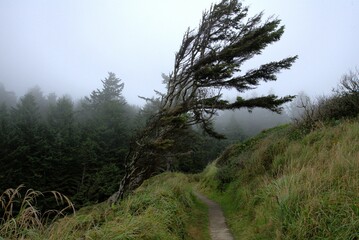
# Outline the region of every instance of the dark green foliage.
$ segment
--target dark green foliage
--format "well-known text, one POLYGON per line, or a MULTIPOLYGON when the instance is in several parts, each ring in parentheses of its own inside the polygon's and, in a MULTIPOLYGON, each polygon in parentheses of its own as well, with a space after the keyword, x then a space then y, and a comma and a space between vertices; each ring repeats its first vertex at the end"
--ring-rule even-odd
MULTIPOLYGON (((1 146, 5 146, 1 144, 5 144, 6 140, 9 136, 8 136, 10 129, 10 119, 8 109, 6 105, 5 104, 1 104, 0 107, 0 142, 1 146)), ((4 148, 2 147, 0 147, 0 149, 4 150, 4 148)), ((1 155, 3 155, 2 153, 1 155)))
MULTIPOLYGON (((66 96, 58 98, 54 94, 44 97, 40 88, 36 87, 32 89, 10 110, 8 100, 0 105, 0 191, 23 184, 29 187, 45 191, 54 189, 72 198, 78 207, 84 203, 103 201, 115 190, 117 182, 123 173, 124 157, 127 151, 127 147, 131 132, 136 126, 133 120, 138 110, 128 105, 122 95, 124 84, 111 72, 108 78, 102 81, 104 89, 93 91, 82 106, 76 107, 71 98, 66 96)), ((43 201, 44 205, 51 204, 43 201)), ((7 93, 4 89, 0 91, 7 93)))
MULTIPOLYGON (((125 156, 128 152, 128 144, 131 137, 158 109, 155 101, 149 102, 139 113, 139 108, 128 105, 122 95, 124 84, 113 73, 109 73, 108 77, 102 81, 103 87, 94 91, 79 104, 75 104, 69 96, 57 97, 54 93, 45 97, 39 87, 33 88, 12 107, 7 102, 0 104, 0 190, 24 184, 28 187, 37 189, 41 191, 56 190, 70 197, 78 207, 107 199, 111 194, 117 190, 119 182, 124 173, 125 156)), ((176 151, 159 160, 167 161, 169 170, 192 172, 200 172, 204 166, 218 154, 222 145, 216 140, 205 138, 197 131, 189 128, 183 133, 178 132, 173 135, 173 141, 166 140, 154 142, 154 146, 165 149, 175 146, 176 151), (184 151, 188 154, 175 155, 179 151, 184 151)), ((186 115, 177 118, 167 119, 171 123, 178 124, 186 120, 186 115)), ((56 203, 46 200, 38 204, 45 208, 55 207, 56 203)))
POLYGON ((40 114, 34 96, 27 94, 20 101, 10 114, 11 120, 11 131, 9 131, 7 146, 8 151, 7 155, 2 156, 1 166, 4 170, 6 169, 4 176, 4 182, 17 186, 22 183, 26 185, 39 184, 44 183, 45 179, 43 178, 44 174, 43 169, 46 165, 41 160, 44 155, 46 150, 43 146, 47 146, 46 139, 43 137, 46 130, 41 123, 40 114), (19 182, 19 176, 23 176, 22 179, 24 181, 19 182))
POLYGON ((81 111, 82 117, 80 121, 81 125, 80 148, 79 172, 81 172, 81 180, 76 198, 94 201, 101 201, 107 198, 114 189, 115 183, 122 174, 124 165, 124 158, 128 150, 127 147, 134 125, 132 120, 134 112, 129 110, 130 108, 122 95, 124 85, 118 77, 113 73, 109 73, 108 77, 103 80, 103 88, 92 92, 90 97, 86 97, 81 107, 81 111))
POLYGON ((79 155, 80 147, 80 139, 79 135, 80 131, 76 122, 74 113, 75 111, 73 101, 67 97, 61 97, 54 104, 50 104, 47 119, 48 134, 47 138, 49 139, 49 148, 50 155, 48 159, 51 167, 48 172, 49 178, 49 182, 54 184, 55 189, 58 189, 69 196, 76 194, 80 182, 79 169, 80 166, 79 162, 81 158, 79 155))
POLYGON ((120 79, 116 77, 114 73, 109 73, 109 75, 106 79, 102 81, 103 85, 103 89, 94 91, 91 93, 90 97, 86 97, 85 101, 83 105, 83 110, 87 111, 88 117, 84 122, 87 127, 87 131, 91 132, 100 148, 105 149, 102 153, 106 155, 101 155, 98 157, 105 159, 110 162, 117 162, 119 158, 123 159, 127 150, 128 140, 131 134, 129 132, 132 128, 133 122, 127 111, 126 101, 122 95, 122 91, 124 86, 120 79))

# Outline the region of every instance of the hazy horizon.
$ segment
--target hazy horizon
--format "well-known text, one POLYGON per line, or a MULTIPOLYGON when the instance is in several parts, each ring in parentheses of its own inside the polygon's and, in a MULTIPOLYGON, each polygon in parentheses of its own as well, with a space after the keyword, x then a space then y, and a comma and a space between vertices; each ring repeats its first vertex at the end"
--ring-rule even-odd
MULTIPOLYGON (((8 91, 14 91, 18 98, 22 96, 32 87, 39 86, 45 95, 54 92, 59 96, 68 94, 75 99, 87 96, 102 85, 101 81, 106 77, 108 72, 113 72, 126 84, 123 93, 129 104, 143 105, 143 101, 136 96, 150 97, 154 95, 153 90, 165 91, 162 85, 161 73, 168 74, 172 69, 175 53, 180 46, 183 34, 189 26, 192 30, 198 26, 203 11, 209 8, 213 1, 205 0, 193 1, 187 0, 166 2, 157 0, 149 2, 144 0, 124 1, 82 1, 48 1, 40 0, 26 1, 15 0, 11 1, 0 1, 0 43, 0 81, 8 91)), ((359 46, 356 41, 359 37, 359 23, 357 15, 359 11, 359 2, 351 0, 337 1, 311 1, 307 0, 298 2, 279 0, 247 0, 242 2, 250 7, 249 17, 264 10, 265 18, 273 15, 278 17, 286 27, 282 39, 267 48, 262 55, 249 61, 248 67, 255 67, 261 64, 299 54, 299 58, 292 68, 280 74, 277 81, 272 83, 264 83, 255 91, 260 94, 272 91, 281 96, 303 91, 312 96, 327 94, 335 87, 342 75, 358 66, 357 57, 359 46)))

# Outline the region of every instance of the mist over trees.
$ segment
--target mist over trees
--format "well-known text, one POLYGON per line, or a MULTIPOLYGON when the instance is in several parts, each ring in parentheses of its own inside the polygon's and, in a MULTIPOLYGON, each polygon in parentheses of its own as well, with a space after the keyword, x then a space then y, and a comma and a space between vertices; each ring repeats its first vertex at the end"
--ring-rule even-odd
POLYGON ((266 129, 291 122, 291 119, 289 115, 290 111, 282 111, 280 114, 267 109, 259 108, 255 108, 250 110, 246 109, 242 109, 230 111, 220 111, 215 118, 214 125, 215 130, 225 135, 228 140, 238 140, 238 136, 241 136, 241 140, 244 140, 257 134, 266 129))
POLYGON ((4 85, 0 82, 0 103, 3 104, 8 107, 11 107, 16 105, 17 100, 16 96, 14 92, 8 91, 6 90, 4 85))
POLYGON ((13 94, 1 87, 3 103, 1 109, 1 163, 0 190, 24 184, 41 191, 54 189, 71 197, 79 205, 102 201, 112 194, 115 202, 150 177, 166 170, 192 172, 200 171, 209 161, 214 159, 223 148, 232 141, 249 137, 264 129, 287 121, 285 115, 277 115, 283 110, 282 105, 295 97, 293 96, 280 97, 273 94, 244 98, 240 96, 243 92, 256 88, 261 82, 277 81, 276 75, 282 70, 290 68, 298 56, 294 56, 263 64, 243 72, 240 69, 245 62, 259 54, 269 45, 279 40, 285 31, 278 18, 263 19, 263 12, 248 18, 248 7, 242 6, 241 2, 234 0, 224 0, 204 12, 198 29, 189 29, 184 35, 181 47, 176 54, 174 68, 169 75, 163 75, 167 93, 157 92, 158 98, 145 99, 147 103, 141 110, 128 104, 122 94, 124 83, 111 71, 102 82, 102 88, 95 90, 76 103, 68 96, 58 97, 54 94, 44 95, 39 86, 34 87, 16 101, 13 94), (239 94, 233 102, 223 99, 223 89, 234 89, 239 94), (237 109, 245 109, 251 111, 254 115, 245 114, 237 109))
POLYGON ((24 184, 28 187, 38 189, 42 191, 56 189, 69 196, 79 205, 91 202, 101 201, 114 191, 123 167, 123 159, 126 153, 129 139, 136 124, 135 120, 138 110, 128 105, 122 95, 123 83, 112 72, 103 82, 103 88, 95 90, 87 97, 76 103, 68 96, 58 97, 54 94, 44 95, 39 87, 34 87, 16 101, 15 95, 1 87, 0 130, 0 163, 1 167, 0 182, 0 190, 24 184))
MULTIPOLYGON (((69 95, 59 97, 54 93, 44 94, 39 86, 32 87, 24 96, 17 98, 13 92, 8 90, 0 83, 0 191, 23 184, 29 187, 43 191, 56 190, 67 195, 79 206, 92 202, 98 202, 107 199, 117 188, 120 180, 124 173, 125 159, 131 139, 159 109, 159 99, 153 98, 140 108, 129 104, 123 96, 124 83, 114 73, 110 73, 102 82, 102 88, 94 90, 87 96, 75 102, 69 95)), ((215 122, 215 129, 225 135, 228 139, 220 140, 204 135, 198 127, 189 128, 176 139, 176 148, 188 154, 173 156, 167 154, 168 164, 162 170, 190 172, 199 172, 223 150, 230 143, 248 137, 261 130, 268 122, 277 123, 276 117, 281 115, 262 112, 260 109, 254 109, 251 114, 246 111, 225 111, 220 113, 215 122), (256 117, 257 112, 261 114, 269 114, 268 117, 256 117)))

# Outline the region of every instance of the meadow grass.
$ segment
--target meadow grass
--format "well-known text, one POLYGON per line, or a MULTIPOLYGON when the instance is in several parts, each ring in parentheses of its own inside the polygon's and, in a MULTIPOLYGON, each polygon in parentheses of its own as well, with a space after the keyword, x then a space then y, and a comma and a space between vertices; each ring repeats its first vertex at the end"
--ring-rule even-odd
POLYGON ((103 203, 83 208, 76 212, 76 215, 68 216, 53 223, 43 231, 33 235, 31 239, 47 239, 51 240, 62 239, 104 239, 108 240, 123 239, 190 239, 200 240, 205 239, 209 239, 209 234, 207 229, 208 223, 207 208, 200 202, 195 197, 192 193, 191 177, 183 174, 175 173, 165 173, 154 177, 144 182, 139 188, 120 203, 111 206, 106 203, 103 203))
MULTIPOLYGON (((193 195, 193 187, 199 179, 199 189, 222 205, 230 228, 236 239, 359 239, 359 122, 353 120, 330 126, 324 126, 309 133, 303 133, 287 125, 268 130, 245 142, 236 144, 227 149, 221 157, 211 164, 200 175, 188 175, 177 173, 165 173, 154 177, 146 181, 135 191, 118 204, 110 205, 102 203, 80 209, 76 214, 52 221, 48 216, 55 212, 41 213, 36 207, 36 199, 44 194, 30 189, 22 196, 23 185, 16 189, 8 189, 1 196, 2 217, 0 224, 0 239, 47 239, 51 240, 62 239, 193 239, 197 240, 209 239, 207 207, 193 195)), ((68 201, 64 196, 56 192, 51 192, 59 203, 68 201)), ((56 215, 63 216, 63 211, 57 211, 56 215)), ((68 202, 68 208, 74 207, 68 202)))
POLYGON ((359 121, 345 121, 335 126, 326 126, 305 135, 293 137, 294 132, 290 126, 278 128, 262 134, 253 143, 251 147, 239 152, 232 150, 235 154, 228 156, 231 160, 224 165, 213 163, 202 173, 201 187, 204 192, 222 204, 231 229, 237 239, 359 239, 359 121))

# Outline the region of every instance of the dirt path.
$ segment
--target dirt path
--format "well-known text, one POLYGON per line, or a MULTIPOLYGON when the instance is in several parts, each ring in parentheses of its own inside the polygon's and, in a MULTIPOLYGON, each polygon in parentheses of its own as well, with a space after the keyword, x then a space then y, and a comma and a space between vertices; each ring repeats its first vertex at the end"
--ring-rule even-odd
POLYGON ((211 238, 213 240, 234 240, 234 239, 228 228, 226 224, 225 218, 221 209, 219 205, 215 202, 209 199, 201 194, 197 192, 194 192, 195 195, 206 204, 208 205, 209 213, 209 227, 211 238))

